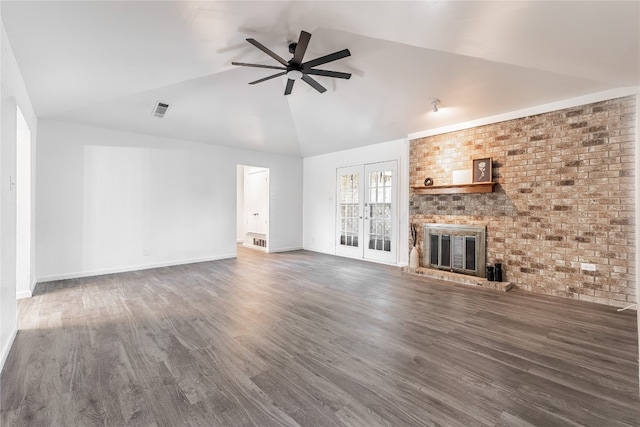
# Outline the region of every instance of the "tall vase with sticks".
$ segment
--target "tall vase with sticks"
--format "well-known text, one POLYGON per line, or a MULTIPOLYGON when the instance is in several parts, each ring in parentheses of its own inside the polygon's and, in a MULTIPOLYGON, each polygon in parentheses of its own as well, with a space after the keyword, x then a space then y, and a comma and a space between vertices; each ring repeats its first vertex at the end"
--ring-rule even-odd
POLYGON ((419 267, 419 255, 418 251, 416 247, 417 243, 417 229, 415 224, 411 224, 411 233, 413 245, 412 249, 410 253, 409 262, 409 267, 414 269, 419 267))

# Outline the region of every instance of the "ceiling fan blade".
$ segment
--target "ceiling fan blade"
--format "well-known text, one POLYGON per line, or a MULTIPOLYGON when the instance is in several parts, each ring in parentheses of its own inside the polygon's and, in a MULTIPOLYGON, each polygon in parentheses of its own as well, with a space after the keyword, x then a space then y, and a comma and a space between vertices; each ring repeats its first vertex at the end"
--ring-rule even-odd
POLYGON ((351 74, 347 73, 333 71, 323 70, 314 69, 310 69, 305 71, 306 74, 313 75, 325 76, 329 77, 345 79, 349 79, 351 76, 351 74))
POLYGON ((295 82, 296 81, 292 79, 288 79, 284 94, 284 95, 288 95, 292 93, 293 86, 295 82))
POLYGON ((236 62, 232 62, 232 65, 241 66, 253 67, 258 68, 274 69, 279 70, 284 70, 288 69, 285 67, 275 66, 256 64, 246 63, 236 62))
POLYGON ((255 81, 248 83, 251 84, 251 85, 263 82, 270 79, 281 76, 286 75, 286 71, 283 71, 283 72, 272 75, 255 81))
POLYGON ((312 67, 330 62, 347 57, 351 55, 349 49, 344 49, 344 50, 320 57, 310 61, 308 61, 302 64, 302 68, 305 73, 312 67))
POLYGON ((309 32, 301 31, 300 35, 294 54, 292 61, 293 64, 300 65, 308 46, 311 36, 309 32))
POLYGON ((286 66, 288 65, 288 62, 260 43, 254 39, 252 38, 247 38, 246 40, 253 45, 283 65, 286 66))
POLYGON ((327 90, 315 80, 307 75, 303 75, 301 79, 318 91, 318 92, 323 93, 327 90))

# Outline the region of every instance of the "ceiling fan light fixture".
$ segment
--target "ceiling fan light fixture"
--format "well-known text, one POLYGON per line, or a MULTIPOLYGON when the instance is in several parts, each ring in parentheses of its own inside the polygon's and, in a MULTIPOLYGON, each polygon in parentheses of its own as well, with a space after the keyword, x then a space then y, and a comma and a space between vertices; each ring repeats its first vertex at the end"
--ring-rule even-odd
POLYGON ((301 71, 297 70, 291 70, 289 71, 288 71, 286 75, 287 75, 288 79, 295 80, 301 79, 303 77, 303 73, 301 71))
POLYGON ((284 95, 290 95, 296 80, 301 80, 313 88, 319 93, 323 93, 328 90, 315 80, 312 76, 321 76, 334 78, 347 79, 351 77, 350 73, 339 72, 313 68, 315 67, 347 57, 351 55, 350 51, 346 49, 327 55, 322 56, 309 61, 302 62, 312 34, 305 31, 301 31, 298 41, 289 43, 289 51, 294 56, 288 61, 287 61, 254 39, 248 38, 245 40, 278 62, 280 66, 234 62, 230 63, 233 65, 280 70, 278 73, 248 83, 252 85, 286 75, 288 79, 285 88, 284 95))

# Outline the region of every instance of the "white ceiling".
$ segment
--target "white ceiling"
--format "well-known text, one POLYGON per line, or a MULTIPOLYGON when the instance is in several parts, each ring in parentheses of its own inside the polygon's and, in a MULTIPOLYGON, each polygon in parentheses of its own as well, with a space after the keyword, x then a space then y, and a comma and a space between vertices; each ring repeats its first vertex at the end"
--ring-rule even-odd
POLYGON ((37 116, 146 134, 304 157, 403 138, 414 133, 611 89, 640 86, 640 2, 444 1, 280 1, 107 1, 2 1, 2 17, 37 116), (328 90, 322 95, 301 81, 296 83, 292 95, 284 96, 285 76, 251 86, 246 83, 273 74, 272 70, 231 66, 232 61, 279 65, 244 39, 251 36, 284 58, 289 58, 287 43, 298 38, 301 29, 313 33, 304 61, 348 48, 352 56, 320 67, 354 74, 350 80, 316 77, 328 90), (152 118, 151 113, 156 101, 172 104, 164 119, 152 118), (430 99, 441 99, 440 112, 432 113, 430 99))

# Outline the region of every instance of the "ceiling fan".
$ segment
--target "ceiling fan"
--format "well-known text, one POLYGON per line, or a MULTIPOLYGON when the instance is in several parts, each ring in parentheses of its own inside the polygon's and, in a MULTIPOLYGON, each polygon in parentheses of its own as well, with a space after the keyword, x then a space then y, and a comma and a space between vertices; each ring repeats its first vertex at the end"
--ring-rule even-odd
POLYGON ((306 62, 302 62, 303 58, 308 46, 311 36, 309 32, 301 31, 298 42, 293 42, 289 44, 289 52, 294 55, 291 60, 287 61, 254 39, 247 37, 247 41, 283 65, 281 66, 275 66, 236 62, 232 62, 232 65, 271 69, 283 70, 276 74, 248 83, 255 84, 281 76, 286 75, 288 79, 284 94, 287 95, 291 94, 295 81, 301 79, 322 94, 327 89, 310 76, 313 75, 345 79, 349 79, 352 75, 347 73, 317 69, 313 67, 335 61, 351 55, 348 49, 343 50, 311 60, 306 62))

